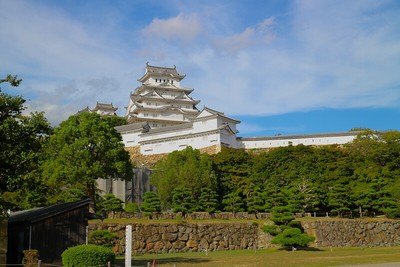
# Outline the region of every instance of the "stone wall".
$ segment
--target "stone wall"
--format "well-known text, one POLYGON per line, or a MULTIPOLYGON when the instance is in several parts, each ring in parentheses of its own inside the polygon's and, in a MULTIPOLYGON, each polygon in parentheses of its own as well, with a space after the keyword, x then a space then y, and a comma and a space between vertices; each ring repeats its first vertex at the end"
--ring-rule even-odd
POLYGON ((6 264, 7 246, 7 221, 0 221, 0 265, 4 265, 6 264))
MULTIPOLYGON (((134 147, 125 147, 125 150, 129 153, 131 161, 138 167, 140 167, 153 168, 157 162, 159 160, 167 156, 169 154, 160 154, 146 155, 142 155, 140 152, 140 146, 136 146, 134 147)), ((200 153, 205 153, 211 155, 216 154, 221 151, 221 146, 219 145, 208 146, 210 147, 201 148, 199 149, 200 153)))
MULTIPOLYGON (((191 252, 202 251, 248 249, 265 248, 271 246, 271 236, 261 231, 260 231, 258 223, 191 223, 181 222, 183 223, 132 223, 132 254, 149 253, 191 252)), ((111 223, 99 223, 89 224, 89 231, 104 229, 117 233, 120 238, 113 250, 117 253, 123 254, 125 250, 125 224, 111 223)))
POLYGON ((321 220, 305 221, 301 223, 306 233, 315 237, 314 247, 372 247, 393 246, 400 245, 400 221, 394 220, 387 220, 347 219, 343 219, 339 220, 321 220))
POLYGON ((165 157, 167 154, 144 155, 143 156, 140 152, 140 146, 135 146, 137 147, 125 147, 125 150, 127 150, 130 156, 131 161, 138 167, 140 167, 153 168, 157 161, 165 157))
MULTIPOLYGON (((272 237, 261 230, 261 223, 249 222, 207 222, 189 223, 184 221, 180 223, 163 223, 150 220, 149 223, 131 223, 133 234, 132 250, 134 254, 147 253, 162 253, 179 252, 248 249, 252 249, 274 247, 271 243, 272 237)), ((400 221, 394 220, 385 220, 363 219, 355 220, 337 219, 327 220, 306 220, 301 223, 306 233, 317 238, 311 246, 316 247, 370 247, 395 246, 400 245, 400 221)), ((125 230, 126 224, 97 222, 89 224, 89 231, 104 229, 117 233, 119 239, 113 251, 123 254, 125 250, 125 230)))

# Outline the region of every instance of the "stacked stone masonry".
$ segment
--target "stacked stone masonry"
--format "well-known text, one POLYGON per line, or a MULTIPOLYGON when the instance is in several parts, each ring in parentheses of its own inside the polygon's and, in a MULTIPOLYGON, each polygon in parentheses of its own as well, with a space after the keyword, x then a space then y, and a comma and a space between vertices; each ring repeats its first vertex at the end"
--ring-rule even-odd
MULTIPOLYGON (((150 219, 149 223, 131 223, 133 233, 132 250, 133 254, 152 253, 191 252, 202 251, 252 249, 274 247, 271 243, 272 236, 263 232, 261 223, 251 222, 204 222, 190 223, 186 222, 176 223, 162 223, 150 219)), ((400 245, 400 221, 393 220, 304 220, 302 225, 306 233, 317 238, 311 246, 318 247, 371 247, 394 246, 400 245)), ((121 254, 125 252, 125 230, 126 224, 97 222, 89 224, 89 231, 104 229, 117 233, 119 239, 113 250, 121 254)))
POLYGON ((400 221, 394 220, 343 220, 334 220, 306 221, 301 224, 307 234, 317 237, 314 243, 314 247, 378 247, 395 246, 400 245, 400 221))
MULTIPOLYGON (((140 153, 140 149, 139 145, 134 147, 125 147, 125 148, 129 153, 131 161, 137 166, 140 167, 153 168, 157 162, 158 161, 167 156, 167 154, 144 155, 140 153)), ((221 151, 221 146, 217 145, 213 145, 215 146, 211 146, 199 149, 200 153, 205 153, 211 155, 215 154, 221 151)))
MULTIPOLYGON (((201 251, 230 250, 266 248, 270 246, 271 236, 260 231, 257 223, 151 223, 147 224, 139 223, 132 223, 132 250, 133 254, 150 253, 194 252, 201 251)), ((124 253, 125 249, 125 224, 101 223, 96 223, 89 226, 91 231, 105 229, 116 233, 120 238, 113 250, 118 254, 124 253)))

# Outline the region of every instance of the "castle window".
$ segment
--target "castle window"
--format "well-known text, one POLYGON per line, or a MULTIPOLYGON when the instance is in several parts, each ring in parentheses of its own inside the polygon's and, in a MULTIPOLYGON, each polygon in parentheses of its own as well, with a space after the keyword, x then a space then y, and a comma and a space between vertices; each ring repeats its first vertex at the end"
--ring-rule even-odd
POLYGON ((171 83, 172 85, 174 81, 172 79, 171 83))

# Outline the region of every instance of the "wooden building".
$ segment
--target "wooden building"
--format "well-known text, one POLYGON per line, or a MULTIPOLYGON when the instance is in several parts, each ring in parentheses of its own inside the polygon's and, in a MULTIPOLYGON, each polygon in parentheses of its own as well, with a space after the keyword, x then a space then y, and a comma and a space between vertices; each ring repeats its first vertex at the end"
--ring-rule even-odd
POLYGON ((89 212, 89 206, 93 202, 89 199, 33 209, 11 213, 8 224, 7 264, 21 264, 23 256, 23 250, 32 249, 38 250, 40 258, 44 263, 60 262, 62 253, 66 248, 80 244, 85 244, 87 232, 88 219, 94 217, 89 212))

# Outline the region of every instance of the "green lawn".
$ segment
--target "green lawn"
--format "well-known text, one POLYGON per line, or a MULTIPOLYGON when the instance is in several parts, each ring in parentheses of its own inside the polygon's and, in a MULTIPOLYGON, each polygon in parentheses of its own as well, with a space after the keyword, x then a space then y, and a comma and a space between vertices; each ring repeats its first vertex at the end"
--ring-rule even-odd
MULTIPOLYGON (((301 266, 336 266, 356 264, 378 263, 391 262, 400 262, 400 247, 388 247, 384 248, 334 248, 332 249, 326 248, 319 250, 308 250, 286 251, 274 248, 275 249, 246 250, 226 251, 208 252, 207 256, 205 252, 162 254, 157 255, 153 254, 136 256, 133 255, 132 266, 147 266, 148 262, 152 262, 156 259, 156 266, 173 267, 197 266, 212 267, 250 267, 273 266, 285 267, 292 266, 300 267, 301 266)), ((119 258, 117 265, 123 266, 124 258, 119 258)))

